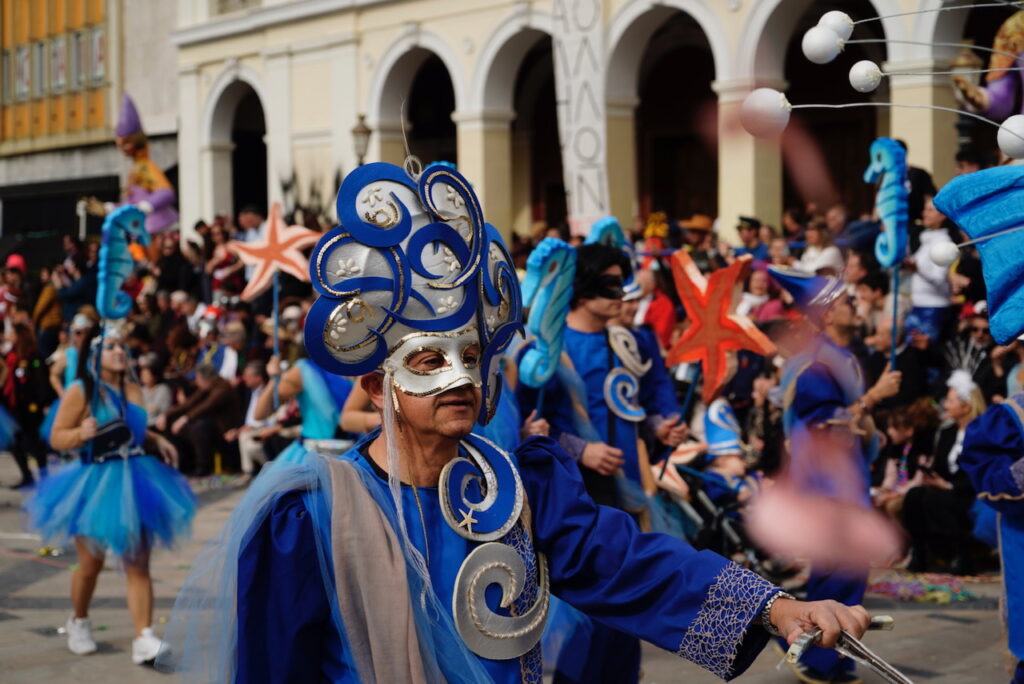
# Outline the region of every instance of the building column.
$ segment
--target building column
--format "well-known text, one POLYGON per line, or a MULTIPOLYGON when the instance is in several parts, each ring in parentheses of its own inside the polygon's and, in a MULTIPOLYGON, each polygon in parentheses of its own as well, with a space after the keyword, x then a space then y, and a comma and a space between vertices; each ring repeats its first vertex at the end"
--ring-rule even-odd
POLYGON ((533 226, 533 208, 532 153, 530 135, 528 131, 523 130, 512 134, 512 208, 513 222, 511 227, 514 232, 522 236, 530 236, 533 226))
POLYGON ((200 114, 198 88, 199 83, 198 68, 193 65, 180 69, 178 79, 180 120, 177 134, 179 171, 178 186, 179 222, 182 239, 195 238, 193 226, 203 216, 201 191, 202 183, 200 156, 200 114))
POLYGON ((610 210, 627 232, 631 229, 634 218, 639 214, 635 111, 640 102, 637 97, 609 100, 606 105, 607 137, 606 164, 608 173, 610 210))
POLYGON ((510 237, 514 220, 513 202, 511 122, 515 114, 510 111, 488 111, 484 112, 454 112, 451 116, 457 127, 457 145, 458 167, 461 173, 472 182, 488 221, 498 228, 506 240, 510 237))
POLYGON ((262 102, 265 114, 267 155, 267 192, 268 204, 283 201, 282 179, 291 178, 293 171, 290 110, 292 102, 291 85, 291 53, 289 48, 277 48, 263 53, 266 68, 267 92, 272 94, 267 102, 262 102))
MULTIPOLYGON (((936 185, 940 187, 955 175, 955 157, 958 146, 955 114, 930 109, 895 106, 890 111, 890 136, 905 141, 909 149, 908 163, 923 168, 931 173, 936 185)), ((921 105, 959 108, 949 76, 890 76, 891 101, 897 105, 921 105)), ((883 72, 928 72, 948 69, 948 64, 927 60, 883 64, 883 72)))
POLYGON ((365 159, 366 163, 378 161, 390 163, 402 166, 406 157, 405 144, 400 120, 381 120, 374 122, 368 122, 371 132, 367 154, 365 159))
MULTIPOLYGON (((720 224, 720 237, 734 244, 739 244, 735 229, 740 215, 754 216, 766 223, 778 227, 783 211, 783 166, 779 139, 758 139, 748 133, 740 124, 739 113, 743 101, 754 85, 747 81, 724 82, 716 81, 711 86, 718 95, 718 216, 720 224)), ((786 84, 764 84, 784 92, 786 84)))
POLYGON ((215 140, 200 148, 200 176, 202 180, 201 192, 200 218, 209 221, 219 214, 234 215, 232 180, 233 174, 232 155, 235 145, 229 140, 215 140))

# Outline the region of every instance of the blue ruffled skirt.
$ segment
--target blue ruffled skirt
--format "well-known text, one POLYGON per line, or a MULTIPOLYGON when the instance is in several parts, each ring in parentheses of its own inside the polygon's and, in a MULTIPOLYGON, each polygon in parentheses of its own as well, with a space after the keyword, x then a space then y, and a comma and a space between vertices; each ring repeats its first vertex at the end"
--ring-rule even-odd
POLYGON ((144 455, 89 465, 77 460, 62 467, 40 483, 36 491, 27 498, 25 505, 32 527, 39 532, 47 544, 64 544, 81 535, 97 550, 108 550, 118 556, 131 556, 155 546, 171 547, 178 541, 189 536, 196 509, 196 499, 183 475, 152 456, 144 455))

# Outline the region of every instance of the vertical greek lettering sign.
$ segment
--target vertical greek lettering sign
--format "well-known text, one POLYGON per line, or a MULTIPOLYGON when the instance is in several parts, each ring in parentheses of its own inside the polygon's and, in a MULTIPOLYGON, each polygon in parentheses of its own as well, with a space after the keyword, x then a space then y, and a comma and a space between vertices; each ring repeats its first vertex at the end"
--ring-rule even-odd
POLYGON ((573 234, 586 235, 593 222, 609 213, 609 194, 606 167, 606 125, 604 92, 602 0, 554 0, 553 14, 554 22, 553 43, 559 132, 570 225, 573 234))

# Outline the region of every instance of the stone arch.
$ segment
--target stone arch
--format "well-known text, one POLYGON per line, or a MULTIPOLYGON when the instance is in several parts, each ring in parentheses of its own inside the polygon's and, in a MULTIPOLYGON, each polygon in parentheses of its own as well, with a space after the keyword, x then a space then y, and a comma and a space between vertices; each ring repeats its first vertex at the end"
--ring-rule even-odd
POLYGON ((630 3, 617 13, 609 25, 606 36, 607 59, 606 82, 606 99, 612 105, 635 100, 637 96, 640 66, 650 39, 662 24, 676 12, 681 11, 695 20, 703 32, 711 48, 716 80, 728 79, 732 69, 728 41, 717 15, 704 0, 667 0, 655 6, 644 3, 630 3))
POLYGON ((551 35, 552 25, 549 15, 528 10, 516 13, 499 23, 498 27, 486 40, 478 59, 466 104, 467 110, 483 112, 510 111, 513 107, 514 92, 519 71, 525 57, 538 42, 551 35))
MULTIPOLYGON (((793 31, 803 15, 813 4, 813 0, 761 0, 753 6, 741 33, 738 48, 735 78, 768 84, 778 84, 783 80, 786 52, 793 31)), ((890 40, 911 40, 911 34, 905 28, 904 17, 890 16, 903 12, 897 0, 869 0, 881 20, 883 35, 890 40)), ((898 61, 910 58, 919 52, 915 46, 893 43, 888 54, 889 61, 898 61)))
POLYGON ((414 28, 393 43, 380 59, 375 70, 368 93, 367 108, 367 118, 370 126, 376 130, 399 126, 401 118, 401 105, 411 88, 419 68, 432 55, 437 56, 446 67, 455 94, 456 112, 460 109, 468 91, 464 73, 456 56, 450 45, 434 33, 414 28))
POLYGON ((251 69, 236 62, 232 62, 227 64, 216 79, 207 96, 201 126, 201 144, 205 146, 221 143, 229 143, 231 138, 231 129, 235 112, 239 102, 251 90, 255 92, 265 113, 268 100, 266 89, 257 73, 251 69))

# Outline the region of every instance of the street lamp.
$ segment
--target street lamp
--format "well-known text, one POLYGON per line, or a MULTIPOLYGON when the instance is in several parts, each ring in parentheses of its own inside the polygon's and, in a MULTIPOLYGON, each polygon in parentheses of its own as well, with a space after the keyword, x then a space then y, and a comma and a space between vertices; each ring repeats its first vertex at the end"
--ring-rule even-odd
POLYGON ((352 128, 351 133, 353 137, 354 147, 357 159, 358 166, 364 165, 365 157, 368 149, 369 141, 372 131, 367 125, 365 119, 365 114, 359 114, 357 124, 352 128))

